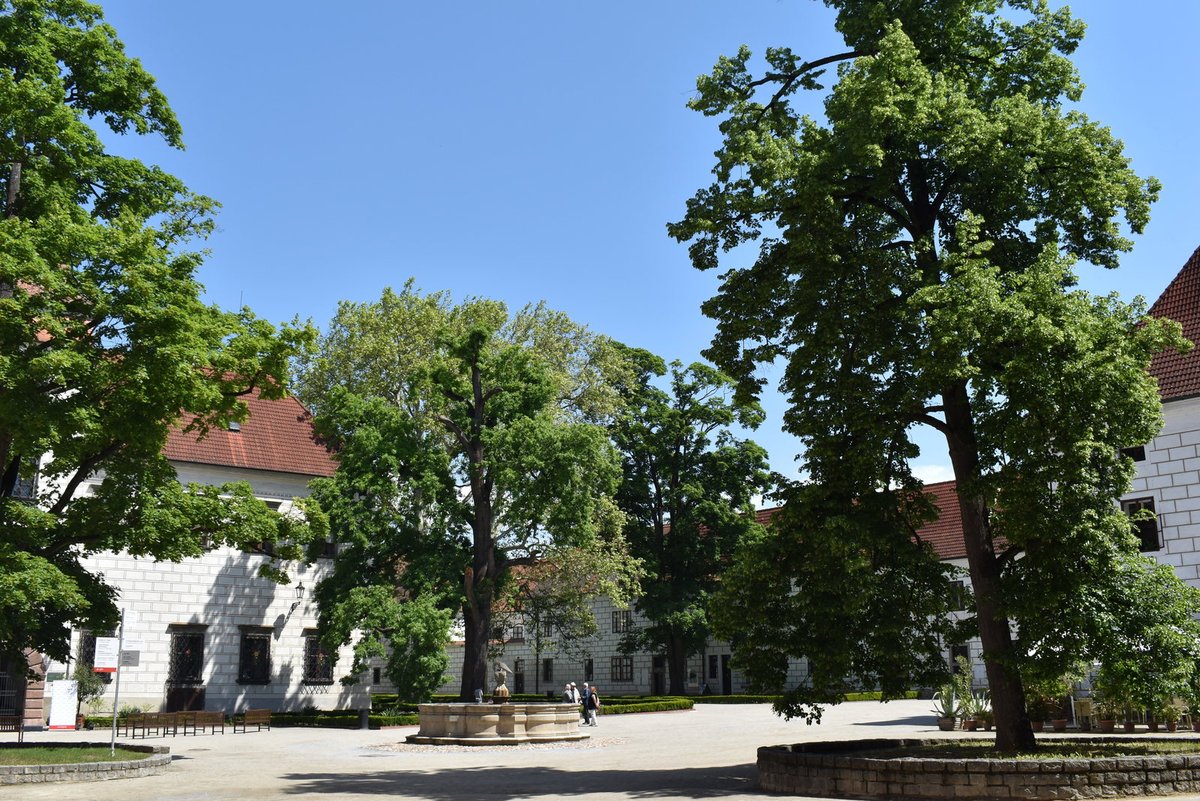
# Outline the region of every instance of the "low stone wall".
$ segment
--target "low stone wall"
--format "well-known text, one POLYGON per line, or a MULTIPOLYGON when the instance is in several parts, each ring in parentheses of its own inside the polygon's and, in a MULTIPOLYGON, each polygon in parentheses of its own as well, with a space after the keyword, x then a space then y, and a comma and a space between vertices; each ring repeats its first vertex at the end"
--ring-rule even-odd
MULTIPOLYGON (((118 745, 125 750, 152 754, 144 759, 118 761, 48 765, 10 766, 0 766, 0 785, 31 783, 94 781, 155 775, 165 772, 171 761, 168 746, 118 745)), ((69 749, 84 747, 110 747, 110 742, 98 743, 36 743, 38 747, 69 749)), ((20 744, 0 744, 4 750, 32 747, 30 743, 20 744)))
POLYGON ((1122 757, 1072 760, 1062 759, 1024 760, 877 758, 855 756, 855 752, 895 747, 941 744, 947 740, 866 740, 843 742, 824 742, 759 748, 758 755, 758 787, 766 791, 807 796, 849 797, 871 799, 1070 799, 1200 792, 1200 755, 1167 755, 1159 757, 1122 757))
POLYGON ((579 731, 579 705, 567 703, 514 703, 492 704, 452 703, 431 703, 418 705, 420 725, 419 732, 406 738, 409 743, 425 744, 487 745, 587 739, 588 735, 579 731))

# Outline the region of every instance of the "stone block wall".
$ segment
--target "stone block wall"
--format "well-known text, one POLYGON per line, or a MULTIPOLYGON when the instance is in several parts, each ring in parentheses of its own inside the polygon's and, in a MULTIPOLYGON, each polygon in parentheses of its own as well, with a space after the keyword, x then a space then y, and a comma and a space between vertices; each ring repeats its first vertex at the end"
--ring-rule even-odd
POLYGON ((829 742, 759 748, 758 755, 758 787, 765 791, 797 795, 873 799, 958 799, 969 800, 1016 799, 1031 801, 1193 793, 1200 791, 1200 755, 1175 755, 1155 757, 1122 757, 1095 759, 999 760, 973 759, 893 759, 856 756, 856 752, 873 751, 889 747, 937 744, 932 740, 869 740, 837 743, 829 742))

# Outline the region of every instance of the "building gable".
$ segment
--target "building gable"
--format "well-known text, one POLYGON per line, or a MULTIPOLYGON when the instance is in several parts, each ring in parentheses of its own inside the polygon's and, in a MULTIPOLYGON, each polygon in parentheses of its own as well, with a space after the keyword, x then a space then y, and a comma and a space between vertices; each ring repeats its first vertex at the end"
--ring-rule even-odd
POLYGON ((250 415, 236 430, 213 428, 201 439, 193 432, 184 431, 193 418, 187 417, 170 430, 163 454, 172 461, 315 476, 331 476, 336 468, 336 462, 324 447, 316 441, 309 411, 295 398, 290 396, 277 400, 266 400, 257 389, 244 398, 250 415))

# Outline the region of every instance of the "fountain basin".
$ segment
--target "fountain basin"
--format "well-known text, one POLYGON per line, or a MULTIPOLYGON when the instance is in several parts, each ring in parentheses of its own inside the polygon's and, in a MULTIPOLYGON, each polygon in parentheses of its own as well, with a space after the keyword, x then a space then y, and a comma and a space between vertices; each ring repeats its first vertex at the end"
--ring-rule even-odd
POLYGON ((420 704, 418 708, 420 724, 419 733, 406 737, 407 742, 417 744, 452 745, 501 745, 534 742, 573 741, 587 739, 589 735, 580 731, 580 707, 572 703, 519 703, 496 704, 454 703, 438 703, 420 704))

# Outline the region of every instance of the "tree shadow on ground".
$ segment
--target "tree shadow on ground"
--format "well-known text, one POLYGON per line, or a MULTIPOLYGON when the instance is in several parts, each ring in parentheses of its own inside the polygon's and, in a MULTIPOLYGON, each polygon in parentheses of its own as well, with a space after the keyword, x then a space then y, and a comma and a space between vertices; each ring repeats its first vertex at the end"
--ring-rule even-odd
POLYGON ((932 715, 918 715, 902 718, 874 721, 866 721, 856 722, 850 725, 858 726, 881 727, 904 726, 927 726, 932 728, 936 728, 936 721, 932 715))
POLYGON ((467 801, 471 799, 550 798, 615 793, 636 799, 673 798, 720 798, 753 794, 756 765, 746 764, 737 766, 651 770, 564 770, 540 767, 480 767, 422 771, 395 770, 366 773, 354 772, 288 774, 281 778, 289 785, 285 791, 290 794, 398 795, 430 801, 467 801))

